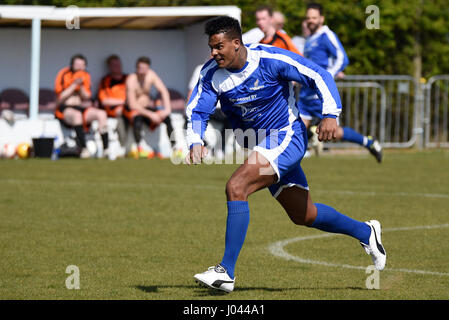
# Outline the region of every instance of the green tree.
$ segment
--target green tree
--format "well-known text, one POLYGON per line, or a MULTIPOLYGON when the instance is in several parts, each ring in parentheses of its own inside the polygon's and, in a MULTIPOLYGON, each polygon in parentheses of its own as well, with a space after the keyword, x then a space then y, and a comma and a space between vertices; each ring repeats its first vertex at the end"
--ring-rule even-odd
MULTIPOLYGON (((339 37, 350 59, 350 63, 346 70, 347 74, 407 74, 412 75, 416 78, 449 73, 449 12, 446 0, 315 0, 324 6, 326 23, 339 37), (365 22, 368 17, 364 10, 370 5, 376 5, 379 9, 380 29, 368 29, 365 22)), ((301 24, 305 16, 306 5, 309 1, 274 0, 270 1, 258 0, 150 0, 81 0, 77 1, 65 0, 4 0, 5 4, 30 5, 52 5, 60 7, 71 5, 77 5, 81 7, 124 7, 147 6, 190 6, 237 5, 242 11, 242 31, 247 31, 255 26, 255 20, 254 13, 257 7, 263 4, 268 4, 284 13, 287 21, 285 29, 291 36, 301 34, 301 24)))

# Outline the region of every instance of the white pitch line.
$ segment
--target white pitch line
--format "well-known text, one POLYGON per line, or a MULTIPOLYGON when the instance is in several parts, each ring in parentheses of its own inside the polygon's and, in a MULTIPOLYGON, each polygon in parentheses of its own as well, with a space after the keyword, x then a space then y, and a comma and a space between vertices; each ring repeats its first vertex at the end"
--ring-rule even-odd
POLYGON ((442 198, 449 199, 449 194, 431 193, 426 193, 404 192, 389 192, 361 191, 339 190, 332 190, 328 191, 324 190, 316 190, 310 192, 315 193, 328 193, 345 195, 368 196, 386 196, 393 197, 397 196, 402 197, 415 197, 436 198, 442 198))
MULTIPOLYGON (((353 269, 365 270, 367 268, 363 266, 357 266, 345 264, 338 264, 315 260, 301 258, 290 254, 284 250, 285 246, 292 243, 306 240, 319 239, 336 236, 340 234, 327 233, 324 234, 292 238, 276 242, 268 246, 270 253, 283 259, 295 261, 300 263, 321 265, 331 267, 339 267, 353 269)), ((449 224, 443 224, 439 225, 418 226, 410 227, 386 228, 382 231, 384 232, 405 231, 423 229, 433 229, 449 227, 449 224)), ((449 276, 449 273, 436 272, 423 270, 408 269, 398 268, 400 269, 389 268, 385 268, 384 271, 393 271, 428 275, 445 276, 449 276)))
MULTIPOLYGON (((36 184, 54 184, 73 185, 77 186, 82 185, 98 185, 112 187, 151 187, 155 186, 160 187, 189 189, 187 188, 200 189, 214 189, 219 190, 223 189, 223 185, 192 184, 164 183, 140 182, 106 181, 59 181, 40 179, 33 180, 25 179, 10 179, 0 179, 0 183, 4 183, 21 184, 25 183, 36 184)), ((398 192, 386 192, 364 191, 338 190, 329 190, 316 189, 311 190, 312 194, 318 193, 323 194, 330 194, 362 196, 372 196, 377 197, 381 196, 390 197, 415 197, 434 198, 449 199, 449 194, 433 193, 398 192)))

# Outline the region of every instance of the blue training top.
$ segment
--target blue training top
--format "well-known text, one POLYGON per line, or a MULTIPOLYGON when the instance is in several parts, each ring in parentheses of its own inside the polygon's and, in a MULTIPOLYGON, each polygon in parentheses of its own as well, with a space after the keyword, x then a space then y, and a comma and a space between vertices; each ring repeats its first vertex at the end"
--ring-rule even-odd
MULTIPOLYGON (((304 50, 304 56, 317 64, 331 73, 334 78, 337 73, 343 70, 348 65, 349 60, 345 51, 337 35, 326 26, 322 26, 317 32, 306 39, 304 50)), ((305 101, 318 98, 312 90, 301 90, 300 97, 301 101, 305 101)))
POLYGON ((234 130, 239 129, 269 130, 285 128, 293 123, 298 116, 292 81, 295 81, 313 90, 322 102, 322 114, 326 117, 338 117, 341 111, 341 102, 337 87, 331 74, 313 62, 290 51, 267 45, 253 44, 247 46, 247 62, 241 70, 231 70, 218 67, 216 62, 212 59, 205 63, 200 73, 199 80, 193 91, 187 107, 186 114, 188 119, 187 132, 187 141, 189 148, 194 144, 202 144, 209 117, 214 111, 216 104, 220 100, 222 110, 228 118, 234 130))
POLYGON ((349 60, 345 51, 337 35, 326 26, 322 26, 320 30, 306 39, 304 50, 304 56, 328 71, 335 77, 336 74, 344 69, 348 64, 349 60))

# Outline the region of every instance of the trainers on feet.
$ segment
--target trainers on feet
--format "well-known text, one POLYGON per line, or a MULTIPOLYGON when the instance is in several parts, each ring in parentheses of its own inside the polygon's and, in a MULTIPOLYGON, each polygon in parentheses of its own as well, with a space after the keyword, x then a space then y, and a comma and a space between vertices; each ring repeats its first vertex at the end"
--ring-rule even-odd
POLYGON ((91 157, 91 155, 88 149, 86 148, 82 148, 80 155, 81 160, 82 159, 86 159, 91 157))
POLYGON ((154 157, 154 152, 150 152, 150 151, 144 149, 143 147, 139 146, 138 147, 138 158, 146 158, 150 159, 154 157))
POLYGON ((382 148, 378 140, 374 139, 373 143, 370 145, 368 149, 371 154, 375 157, 379 164, 380 162, 381 164, 383 156, 382 149, 382 148))
POLYGON ((367 254, 371 255, 374 265, 377 270, 383 270, 386 264, 386 253, 381 241, 381 227, 380 223, 376 220, 371 220, 364 223, 366 223, 370 227, 371 231, 369 240, 369 244, 365 244, 361 242, 360 243, 365 250, 367 254))
POLYGON ((230 278, 225 268, 219 264, 208 268, 208 270, 202 273, 196 274, 194 275, 195 281, 208 287, 215 289, 221 290, 227 292, 233 291, 234 287, 235 278, 233 279, 230 278))

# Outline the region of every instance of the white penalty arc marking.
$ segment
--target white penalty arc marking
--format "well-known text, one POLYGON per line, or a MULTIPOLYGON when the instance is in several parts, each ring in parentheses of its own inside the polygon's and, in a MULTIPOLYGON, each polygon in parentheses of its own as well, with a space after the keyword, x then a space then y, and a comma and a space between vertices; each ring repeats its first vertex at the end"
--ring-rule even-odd
MULTIPOLYGON (((284 259, 307 264, 313 264, 331 267, 338 267, 352 269, 366 270, 366 266, 357 266, 345 264, 329 263, 329 262, 307 259, 292 255, 285 251, 284 247, 289 244, 301 241, 326 238, 340 235, 338 234, 326 233, 324 234, 292 238, 272 243, 274 244, 269 245, 268 250, 274 255, 284 259)), ((440 225, 419 226, 409 227, 387 228, 382 230, 383 232, 406 231, 424 229, 430 229, 445 228, 449 227, 449 224, 442 224, 440 225)), ((393 271, 426 275, 445 276, 449 276, 449 273, 437 272, 422 270, 406 269, 398 268, 400 269, 385 268, 384 271, 393 271)))

